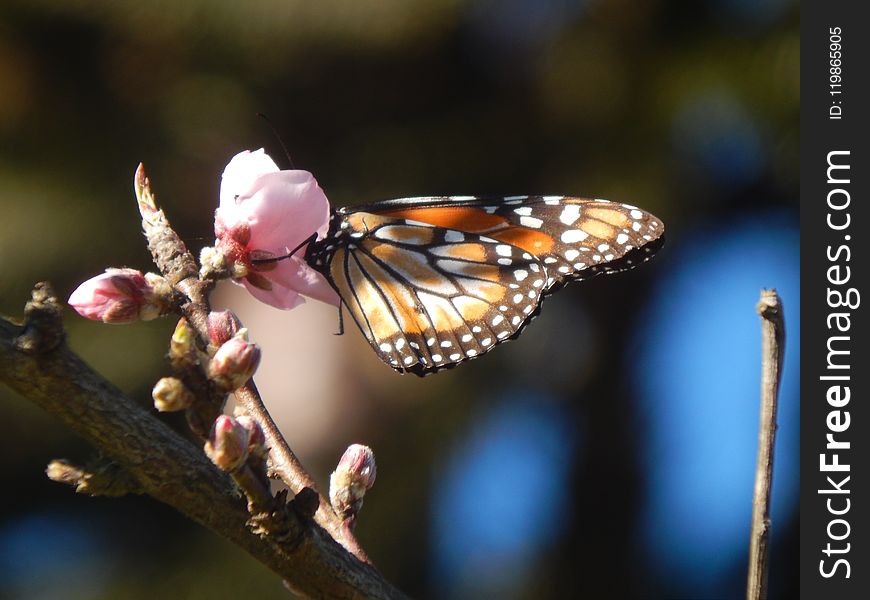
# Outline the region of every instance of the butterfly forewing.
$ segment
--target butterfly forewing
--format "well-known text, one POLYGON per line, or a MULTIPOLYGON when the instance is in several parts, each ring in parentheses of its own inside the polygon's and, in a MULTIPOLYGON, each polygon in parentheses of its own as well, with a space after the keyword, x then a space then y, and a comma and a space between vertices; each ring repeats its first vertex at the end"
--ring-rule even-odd
POLYGON ((520 247, 537 257, 547 266, 550 279, 547 287, 589 277, 599 273, 616 272, 632 268, 650 257, 662 244, 663 225, 655 216, 634 206, 602 200, 559 196, 518 196, 494 199, 455 196, 451 197, 426 197, 379 202, 379 214, 400 218, 412 219, 480 234, 520 247))
POLYGON ((366 212, 354 212, 343 219, 345 244, 334 244, 327 254, 313 263, 324 265, 329 278, 373 348, 383 360, 397 370, 423 374, 452 366, 485 353, 498 343, 514 336, 537 309, 547 278, 546 269, 535 256, 515 246, 484 236, 366 212))
POLYGON ((515 337, 538 309, 543 296, 569 282, 604 273, 626 270, 650 258, 663 242, 663 225, 655 216, 633 206, 601 200, 558 196, 518 196, 493 199, 464 196, 398 199, 334 212, 328 237, 310 246, 306 254, 308 262, 326 276, 381 359, 399 371, 424 375, 480 355, 500 342, 515 337))

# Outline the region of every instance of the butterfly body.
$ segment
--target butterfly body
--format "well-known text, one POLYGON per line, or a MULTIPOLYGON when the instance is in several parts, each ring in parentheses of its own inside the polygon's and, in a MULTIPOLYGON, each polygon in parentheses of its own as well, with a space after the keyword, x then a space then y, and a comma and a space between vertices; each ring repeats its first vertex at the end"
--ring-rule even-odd
POLYGON ((558 196, 518 196, 493 199, 461 196, 398 199, 333 211, 327 236, 308 245, 306 261, 330 282, 379 357, 397 371, 426 375, 484 354, 501 342, 515 338, 538 312, 543 298, 568 282, 583 279, 599 273, 627 270, 648 259, 662 244, 663 225, 656 217, 635 207, 607 201, 558 196))

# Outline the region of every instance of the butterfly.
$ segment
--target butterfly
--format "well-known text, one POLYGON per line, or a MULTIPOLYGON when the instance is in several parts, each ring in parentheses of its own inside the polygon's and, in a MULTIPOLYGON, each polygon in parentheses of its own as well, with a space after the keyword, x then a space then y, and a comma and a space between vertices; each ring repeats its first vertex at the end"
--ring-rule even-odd
POLYGON ((332 210, 327 236, 308 245, 304 259, 328 280, 380 359, 401 373, 410 372, 421 376, 451 367, 484 354, 502 342, 516 338, 539 311, 543 299, 566 284, 600 274, 628 270, 649 259, 663 244, 664 225, 655 216, 634 206, 602 200, 560 196, 519 196, 496 198, 465 196, 440 196, 389 200, 363 206, 332 210))

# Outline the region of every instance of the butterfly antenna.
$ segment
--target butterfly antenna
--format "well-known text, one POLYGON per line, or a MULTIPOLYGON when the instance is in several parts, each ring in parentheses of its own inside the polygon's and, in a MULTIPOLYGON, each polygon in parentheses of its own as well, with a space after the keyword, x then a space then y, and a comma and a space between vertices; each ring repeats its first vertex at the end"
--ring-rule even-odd
POLYGON ((264 120, 269 127, 275 137, 280 145, 289 163, 290 169, 295 169, 295 166, 287 148, 284 142, 273 123, 271 121, 265 114, 261 113, 257 113, 257 116, 264 120))

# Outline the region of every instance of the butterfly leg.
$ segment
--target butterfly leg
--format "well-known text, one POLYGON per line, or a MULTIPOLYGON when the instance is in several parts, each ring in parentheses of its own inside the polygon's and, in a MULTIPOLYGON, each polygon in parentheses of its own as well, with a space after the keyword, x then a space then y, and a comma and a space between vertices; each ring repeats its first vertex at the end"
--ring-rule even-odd
POLYGON ((333 335, 343 335, 344 333, 343 315, 342 306, 343 303, 340 302, 338 306, 339 324, 339 331, 333 335))

